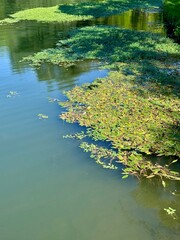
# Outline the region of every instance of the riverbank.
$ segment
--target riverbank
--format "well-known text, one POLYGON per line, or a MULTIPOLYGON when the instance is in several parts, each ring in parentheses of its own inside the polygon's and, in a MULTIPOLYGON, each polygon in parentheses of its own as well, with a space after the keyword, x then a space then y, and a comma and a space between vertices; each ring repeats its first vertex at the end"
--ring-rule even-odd
POLYGON ((175 39, 176 41, 180 43, 180 1, 178 0, 165 0, 164 3, 164 17, 167 30, 168 35, 175 39))

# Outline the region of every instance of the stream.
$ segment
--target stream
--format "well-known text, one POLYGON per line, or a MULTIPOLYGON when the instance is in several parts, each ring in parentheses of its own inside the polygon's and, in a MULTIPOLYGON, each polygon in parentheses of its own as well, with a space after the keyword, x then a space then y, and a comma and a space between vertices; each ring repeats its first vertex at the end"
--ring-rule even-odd
MULTIPOLYGON (((122 180, 120 170, 116 171, 101 168, 90 158, 89 154, 85 153, 80 149, 78 140, 66 139, 62 136, 82 130, 78 125, 69 124, 59 119, 59 115, 65 110, 58 105, 57 99, 62 101, 66 99, 64 91, 71 89, 77 85, 93 81, 97 78, 107 76, 108 70, 100 70, 98 63, 87 61, 68 68, 59 67, 49 64, 43 64, 41 68, 37 69, 30 67, 28 63, 21 62, 22 58, 46 48, 54 47, 58 40, 66 38, 69 30, 85 25, 101 24, 142 31, 149 31, 161 34, 165 34, 162 21, 162 15, 159 11, 151 12, 144 12, 140 10, 132 10, 119 15, 83 22, 74 22, 65 24, 55 23, 40 23, 32 21, 25 21, 10 25, 0 25, 0 32, 0 163, 0 240, 127 240, 178 240, 180 231, 179 224, 179 219, 172 218, 164 209, 170 207, 180 212, 178 189, 179 185, 176 181, 166 181, 167 189, 163 188, 160 181, 152 180, 139 180, 133 177, 122 180), (38 114, 46 114, 48 119, 39 119, 38 114)), ((6 18, 10 14, 23 9, 41 6, 52 6, 58 4, 59 0, 28 0, 20 1, 0 0, 1 7, 0 14, 0 19, 6 18)), ((60 3, 73 3, 67 0, 60 3)))

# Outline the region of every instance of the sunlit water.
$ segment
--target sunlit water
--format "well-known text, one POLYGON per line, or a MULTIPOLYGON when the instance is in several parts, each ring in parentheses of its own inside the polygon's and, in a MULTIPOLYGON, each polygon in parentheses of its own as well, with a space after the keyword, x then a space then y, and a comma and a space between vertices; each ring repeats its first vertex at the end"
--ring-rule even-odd
MULTIPOLYGON (((70 25, 54 24, 43 24, 31 22, 24 22, 14 25, 0 26, 0 168, 0 240, 118 240, 122 239, 135 240, 177 240, 179 232, 179 220, 167 215, 163 208, 171 207, 179 211, 179 196, 171 193, 179 189, 176 182, 167 183, 167 189, 163 190, 161 183, 153 181, 139 181, 133 178, 121 180, 120 170, 112 171, 103 169, 78 148, 79 142, 74 140, 64 139, 63 135, 81 130, 77 125, 67 124, 59 119, 59 115, 64 110, 55 102, 51 103, 47 98, 53 98, 65 101, 64 91, 87 82, 91 82, 98 77, 103 77, 107 75, 107 71, 98 69, 97 64, 90 62, 82 63, 70 68, 66 69, 46 64, 39 69, 30 68, 28 64, 19 62, 23 57, 48 47, 53 47, 59 38, 64 38, 70 28, 78 27, 78 22, 70 25), (37 115, 41 113, 48 115, 48 119, 40 120, 37 115)), ((11 5, 14 1, 0 0, 2 8, 1 18, 5 17, 10 13, 22 8, 53 5, 59 1, 23 1, 19 4, 11 5)), ((107 21, 109 25, 112 18, 107 21)))

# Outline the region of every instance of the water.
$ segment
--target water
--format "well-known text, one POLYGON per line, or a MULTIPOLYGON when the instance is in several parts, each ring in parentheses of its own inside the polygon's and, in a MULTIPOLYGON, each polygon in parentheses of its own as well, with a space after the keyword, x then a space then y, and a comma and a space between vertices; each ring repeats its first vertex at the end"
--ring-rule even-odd
MULTIPOLYGON (((119 171, 104 170, 90 159, 88 154, 83 153, 78 147, 80 142, 63 138, 62 136, 80 130, 77 125, 68 124, 60 120, 58 116, 64 110, 56 102, 52 103, 48 102, 49 97, 61 100, 65 99, 63 92, 85 82, 90 82, 99 77, 107 76, 107 71, 99 70, 96 63, 86 62, 67 69, 45 64, 39 69, 30 68, 28 64, 19 62, 23 57, 45 48, 54 46, 59 38, 64 38, 69 29, 79 26, 76 22, 70 25, 37 23, 33 22, 24 22, 14 25, 0 26, 0 155, 0 239, 5 240, 93 240, 117 240, 121 239, 138 240, 177 240, 179 232, 179 220, 174 220, 165 213, 164 208, 172 207, 179 211, 179 196, 171 193, 178 189, 178 184, 174 182, 167 182, 167 189, 163 190, 161 184, 154 181, 139 181, 133 177, 126 180, 121 180, 119 171), (41 113, 50 116, 45 120, 39 120, 37 115, 41 113)), ((1 13, 0 18, 6 17, 8 14, 24 8, 44 5, 49 6, 55 4, 59 1, 16 1, 0 0, 1 6, 1 13)), ((110 24, 111 16, 107 23, 103 24, 110 24)))
POLYGON ((133 9, 135 10, 130 10, 118 15, 114 15, 107 18, 102 18, 104 17, 99 18, 96 22, 98 24, 103 24, 113 26, 117 26, 126 29, 142 31, 157 33, 162 34, 160 35, 165 35, 165 31, 163 25, 163 15, 161 11, 160 10, 146 11, 139 9, 133 9))

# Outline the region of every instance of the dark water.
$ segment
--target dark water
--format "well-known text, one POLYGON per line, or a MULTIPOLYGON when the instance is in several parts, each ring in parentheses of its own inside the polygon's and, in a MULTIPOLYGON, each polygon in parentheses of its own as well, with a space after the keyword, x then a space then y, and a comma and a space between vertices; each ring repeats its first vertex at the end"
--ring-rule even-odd
MULTIPOLYGON (((166 191, 162 188, 161 183, 154 181, 142 181, 132 178, 122 180, 119 171, 104 170, 93 162, 89 157, 78 148, 79 141, 65 139, 61 136, 80 130, 78 126, 65 123, 59 119, 59 115, 63 110, 56 102, 50 103, 47 98, 65 99, 63 92, 85 82, 92 82, 95 78, 106 76, 108 72, 99 70, 96 63, 88 62, 66 69, 46 64, 39 69, 30 68, 27 64, 19 62, 23 57, 43 49, 54 46, 59 38, 64 38, 69 30, 84 23, 58 24, 49 24, 30 22, 24 22, 14 25, 8 25, 0 26, 0 157, 0 239, 5 240, 110 240, 126 239, 131 240, 177 240, 179 232, 179 220, 167 215, 164 209, 170 207, 176 210, 178 215, 180 210, 179 203, 178 186, 177 182, 167 182, 166 191), (41 113, 48 115, 49 119, 39 120, 37 115, 41 113)), ((4 18, 10 13, 30 7, 45 6, 51 6, 56 4, 60 1, 41 0, 17 1, 0 0, 0 18, 4 18)), ((116 25, 133 29, 134 25, 142 27, 136 29, 149 31, 147 28, 125 17, 126 14, 98 20, 100 24, 116 25)), ((161 25, 160 18, 158 14, 156 20, 157 26, 161 25)), ((130 13, 131 18, 134 13, 130 13)), ((144 26, 148 26, 147 21, 144 26)))

